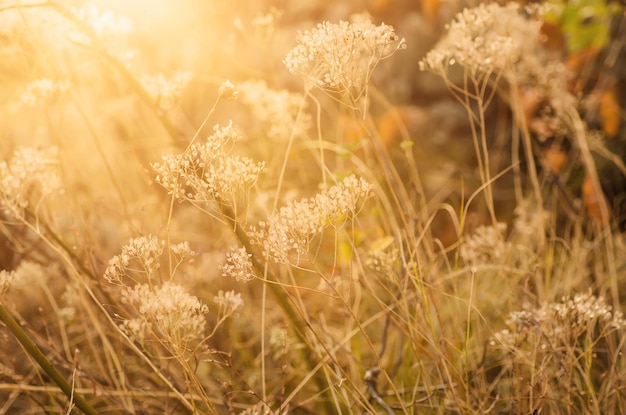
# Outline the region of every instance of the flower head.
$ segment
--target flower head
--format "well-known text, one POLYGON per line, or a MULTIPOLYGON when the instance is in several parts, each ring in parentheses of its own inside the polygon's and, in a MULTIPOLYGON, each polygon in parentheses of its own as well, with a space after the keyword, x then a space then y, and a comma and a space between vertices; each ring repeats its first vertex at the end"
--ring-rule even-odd
POLYGON ((297 46, 289 52, 284 62, 290 72, 304 76, 308 87, 317 87, 328 91, 337 92, 342 94, 349 93, 356 97, 360 95, 369 80, 374 69, 380 60, 387 58, 394 54, 397 50, 405 47, 405 40, 398 37, 392 26, 383 24, 376 26, 369 20, 361 18, 356 18, 351 22, 341 21, 335 24, 328 22, 319 23, 316 28, 299 33, 297 37, 297 46))
POLYGON ((254 119, 259 122, 269 138, 277 141, 284 140, 289 138, 294 128, 296 134, 302 134, 312 123, 310 115, 301 111, 304 107, 305 103, 304 98, 301 94, 293 93, 287 90, 275 90, 268 87, 265 81, 248 81, 238 85, 238 89, 241 94, 241 99, 243 103, 250 107, 254 119), (299 119, 297 114, 301 112, 299 119))
POLYGON ((237 281, 241 281, 245 282, 249 281, 255 277, 252 261, 250 260, 251 254, 248 253, 245 248, 241 247, 240 248, 234 247, 226 256, 226 262, 219 267, 222 271, 222 275, 234 278, 237 281))
POLYGON ((0 209, 14 217, 22 217, 24 209, 29 205, 33 192, 38 192, 40 199, 61 190, 60 178, 55 171, 58 164, 56 147, 45 150, 30 148, 21 148, 14 153, 10 163, 0 160, 0 209))
POLYGON ((522 13, 518 4, 512 3, 502 6, 495 3, 488 4, 482 3, 473 8, 468 8, 457 14, 448 27, 448 34, 426 56, 420 63, 421 70, 426 69, 442 75, 448 66, 456 64, 462 65, 475 78, 480 74, 490 74, 494 72, 501 72, 511 67, 528 54, 532 55, 536 46, 541 25, 540 21, 527 18, 522 13))
POLYGON ((217 295, 214 298, 214 302, 218 305, 219 309, 218 314, 222 318, 228 317, 234 315, 237 311, 244 304, 240 293, 236 293, 233 291, 229 291, 225 292, 221 290, 219 290, 217 295))
POLYGON ((140 77, 139 81, 153 99, 158 102, 163 109, 170 109, 181 95, 183 91, 192 79, 192 74, 189 72, 178 71, 169 76, 162 73, 159 73, 155 75, 144 75, 140 77))
POLYGON ((159 259, 163 251, 164 242, 159 240, 156 236, 149 235, 130 239, 128 244, 123 247, 121 253, 112 257, 109 261, 108 266, 104 274, 105 279, 112 284, 123 285, 122 277, 138 273, 147 275, 148 281, 152 278, 160 266, 159 259))
POLYGON ((183 287, 167 281, 161 287, 151 287, 146 284, 139 284, 132 288, 125 288, 122 292, 122 302, 133 306, 139 317, 126 320, 121 328, 138 340, 145 338, 147 332, 152 331, 157 337, 168 341, 173 345, 184 344, 190 341, 203 338, 206 322, 204 315, 208 313, 208 307, 204 305, 195 297, 188 294, 183 287))
POLYGON ((265 170, 264 162, 256 163, 249 158, 229 155, 230 150, 229 145, 242 139, 241 133, 230 122, 226 127, 214 126, 214 133, 207 138, 206 142, 200 144, 192 143, 182 154, 164 156, 161 163, 154 163, 152 166, 157 174, 155 181, 165 188, 178 200, 190 200, 196 203, 206 203, 210 201, 229 202, 238 190, 246 191, 255 185, 261 172, 265 170))
POLYGON ((511 244, 504 239, 504 235, 506 230, 506 223, 499 223, 495 226, 480 226, 475 230, 473 234, 468 237, 460 247, 460 254, 462 259, 467 263, 473 265, 483 265, 497 261, 505 255, 507 251, 511 248, 511 244))
POLYGON ((355 216, 360 206, 360 202, 370 194, 372 186, 363 179, 353 175, 313 197, 294 202, 282 208, 265 222, 260 222, 258 227, 252 227, 251 234, 255 242, 263 246, 265 255, 272 258, 278 262, 290 263, 290 252, 294 251, 298 256, 306 253, 310 240, 326 228, 339 225, 342 221, 349 217, 355 216))

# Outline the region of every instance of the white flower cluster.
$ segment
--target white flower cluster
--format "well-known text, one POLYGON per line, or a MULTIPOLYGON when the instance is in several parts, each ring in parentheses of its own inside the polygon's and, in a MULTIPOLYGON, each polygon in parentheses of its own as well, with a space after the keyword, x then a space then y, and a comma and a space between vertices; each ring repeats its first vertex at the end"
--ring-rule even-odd
POLYGON ((100 37, 126 35, 133 32, 133 24, 131 20, 124 16, 118 16, 110 10, 102 11, 92 4, 85 8, 72 8, 71 11, 79 19, 83 21, 93 29, 94 33, 100 37))
POLYGON ((44 266, 38 263, 28 260, 21 260, 18 266, 14 269, 10 271, 6 270, 0 270, 0 296, 10 289, 17 289, 25 292, 31 289, 35 285, 45 284, 52 277, 58 275, 59 271, 55 264, 48 264, 44 266))
POLYGON ((203 338, 206 324, 204 315, 208 313, 208 307, 204 305, 195 297, 188 294, 182 287, 169 281, 158 287, 152 287, 146 284, 139 284, 131 288, 125 288, 122 292, 122 303, 132 305, 139 317, 126 320, 121 327, 127 334, 138 341, 143 341, 148 333, 152 332, 156 337, 167 341, 172 345, 183 345, 194 340, 203 338))
POLYGON ((242 247, 233 247, 226 255, 226 262, 221 265, 220 267, 223 276, 234 278, 237 281, 247 282, 253 279, 255 275, 252 262, 250 258, 252 256, 242 247))
POLYGON ((29 200, 34 198, 33 193, 38 192, 39 200, 61 190, 61 183, 56 171, 58 163, 57 155, 58 151, 55 147, 48 149, 21 148, 14 153, 10 163, 0 160, 0 208, 6 213, 16 218, 23 218, 24 210, 29 204, 29 200))
POLYGON ((139 78, 139 81, 153 99, 158 102, 163 109, 170 109, 176 102, 193 77, 193 75, 189 72, 178 71, 170 76, 160 73, 153 75, 144 75, 139 78))
POLYGON ((240 293, 235 293, 234 291, 230 291, 224 292, 223 290, 219 290, 217 295, 214 297, 214 301, 219 307, 218 314, 221 318, 225 318, 231 316, 235 314, 239 308, 243 307, 244 302, 243 301, 240 293))
POLYGON ((351 93, 355 96, 359 96, 366 86, 376 65, 383 59, 387 58, 394 54, 398 49, 405 48, 405 40, 397 36, 392 26, 383 24, 376 26, 366 19, 356 18, 351 22, 341 21, 335 24, 328 22, 319 23, 316 28, 298 33, 296 47, 290 51, 283 62, 291 73, 302 75, 306 80, 307 88, 316 87, 332 92, 345 93, 351 93))
POLYGON ((468 265, 483 265, 492 263, 503 257, 506 252, 510 250, 511 244, 504 239, 504 235, 506 230, 506 223, 499 223, 495 226, 478 226, 475 230, 463 243, 460 248, 460 256, 468 265))
POLYGON ((234 84, 229 80, 224 80, 220 85, 218 89, 218 95, 222 98, 226 100, 233 100, 237 98, 239 93, 234 84))
POLYGON ((16 111, 24 107, 33 107, 66 92, 70 87, 69 81, 65 80, 56 81, 46 78, 40 78, 26 85, 23 91, 16 102, 12 103, 10 107, 12 111, 16 111))
POLYGON ((481 3, 473 8, 468 8, 457 14, 455 18, 448 26, 448 33, 426 56, 420 63, 420 68, 429 70, 438 74, 444 75, 449 65, 460 64, 471 74, 473 79, 478 79, 480 74, 500 73, 508 69, 528 55, 536 54, 536 43, 539 38, 541 21, 526 17, 518 4, 512 3, 502 6, 496 3, 481 3))
POLYGON ((265 222, 259 222, 258 227, 251 227, 250 234, 253 241, 262 246, 264 254, 278 262, 283 263, 290 263, 290 252, 294 250, 298 257, 307 253, 309 243, 314 236, 322 232, 325 228, 338 225, 348 218, 354 216, 360 208, 360 202, 369 196, 373 186, 361 178, 351 175, 338 184, 329 188, 313 197, 294 202, 282 208, 265 222))
POLYGON ((619 311, 612 311, 612 306, 607 304, 603 297, 596 297, 590 294, 576 294, 574 298, 564 297, 561 303, 551 304, 548 308, 548 314, 552 316, 556 317, 557 321, 570 323, 575 327, 581 327, 586 328, 595 321, 600 320, 606 323, 611 327, 618 328, 624 327, 626 323, 623 319, 623 314, 619 311))
POLYGON ((125 285, 123 281, 123 277, 139 274, 144 274, 150 282, 160 266, 159 258, 163 252, 164 242, 159 240, 156 236, 149 235, 130 239, 128 244, 123 247, 121 254, 116 255, 109 260, 107 269, 105 270, 104 277, 109 283, 120 285, 125 285))
POLYGON ((268 87, 265 81, 260 80, 258 81, 248 81, 238 85, 238 89, 241 94, 241 101, 245 104, 250 107, 254 119, 257 120, 270 139, 278 141, 285 140, 289 138, 294 128, 296 135, 300 135, 312 125, 310 114, 302 112, 300 119, 296 124, 297 116, 301 106, 305 105, 304 98, 301 94, 293 93, 286 90, 274 90, 268 87))
POLYGON ((255 16, 251 22, 255 32, 255 38, 262 39, 269 39, 275 32, 279 21, 283 14, 282 10, 276 9, 275 7, 271 7, 269 13, 260 13, 255 16))
POLYGON ((396 248, 392 248, 387 250, 370 250, 366 259, 365 264, 367 266, 371 269, 381 274, 392 274, 394 266, 397 262, 399 257, 399 250, 396 248))
POLYGON ((605 335, 609 330, 622 329, 626 327, 626 323, 621 312, 613 310, 611 306, 606 303, 603 297, 597 297, 590 294, 576 294, 573 298, 569 297, 562 298, 561 302, 546 304, 537 309, 529 309, 510 313, 506 323, 509 327, 496 333, 492 339, 490 344, 511 347, 521 340, 531 341, 525 334, 536 333, 536 341, 543 344, 547 339, 552 343, 552 347, 570 343, 576 340, 586 332, 592 335, 605 335))
POLYGON ((241 134, 230 122, 226 127, 214 126, 214 133, 207 138, 206 142, 201 144, 192 143, 181 155, 170 155, 162 157, 162 162, 151 164, 157 174, 155 181, 165 188, 179 200, 189 200, 195 203, 207 203, 211 201, 218 201, 222 203, 228 203, 230 197, 240 190, 247 191, 256 184, 259 174, 265 170, 264 162, 256 163, 249 158, 229 155, 230 151, 229 144, 242 139, 241 134))

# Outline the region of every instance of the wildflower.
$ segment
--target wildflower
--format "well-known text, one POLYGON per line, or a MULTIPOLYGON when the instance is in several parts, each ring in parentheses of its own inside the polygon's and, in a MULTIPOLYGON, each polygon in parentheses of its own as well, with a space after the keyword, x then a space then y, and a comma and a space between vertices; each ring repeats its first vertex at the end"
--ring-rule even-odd
POLYGON ((358 97, 366 86, 376 65, 383 59, 390 57, 398 50, 405 47, 405 40, 398 37, 392 26, 382 24, 376 27, 370 20, 354 18, 352 22, 341 21, 335 25, 329 22, 319 23, 315 29, 297 33, 297 46, 288 53, 283 62, 291 73, 302 75, 305 79, 308 88, 317 87, 327 91, 336 92, 342 94, 350 94, 354 97, 358 97))
POLYGON ((176 101, 181 95, 183 91, 187 86, 192 78, 192 74, 188 72, 177 71, 171 76, 167 76, 163 73, 159 73, 155 75, 144 75, 139 78, 139 81, 151 97, 160 104, 163 109, 170 109, 176 101))
POLYGON ((552 343, 552 347, 556 347, 560 344, 568 345, 586 333, 596 336, 595 327, 600 324, 601 329, 598 333, 605 335, 610 329, 621 329, 626 327, 626 323, 621 312, 613 310, 611 306, 606 303, 603 297, 597 297, 590 294, 579 294, 572 297, 567 296, 562 298, 560 302, 546 304, 536 309, 529 309, 511 312, 505 323, 512 329, 505 329, 497 333, 491 341, 491 345, 514 345, 514 338, 524 338, 522 334, 531 332, 539 334, 535 341, 542 342, 548 338, 552 343))
POLYGON ((269 12, 264 14, 257 14, 252 21, 252 25, 255 30, 255 38, 262 39, 269 39, 274 34, 277 23, 280 19, 282 15, 282 11, 273 7, 271 7, 269 12))
POLYGON ((559 321, 566 322, 566 324, 570 324, 574 327, 586 328, 591 323, 598 321, 602 321, 609 324, 612 327, 618 328, 623 327, 626 323, 623 319, 622 313, 618 311, 613 312, 612 307, 605 302, 604 298, 595 296, 588 294, 576 294, 574 298, 564 297, 561 303, 553 304, 549 306, 549 313, 559 321))
POLYGON ((163 251, 164 242, 158 240, 157 236, 149 235, 136 238, 131 238, 128 244, 123 247, 121 254, 116 255, 109 260, 108 266, 104 274, 104 278, 110 283, 118 285, 123 285, 123 277, 128 276, 132 277, 133 274, 144 274, 148 280, 151 280, 160 266, 158 259, 163 251))
POLYGON ((180 243, 176 244, 170 246, 170 251, 171 249, 172 253, 179 257, 181 260, 190 257, 197 255, 197 253, 191 249, 188 241, 185 241, 180 243))
POLYGON ((29 206, 33 191, 37 190, 41 199, 61 190, 60 180, 56 172, 57 160, 57 148, 42 150, 31 148, 21 148, 14 153, 10 163, 0 160, 0 209, 12 216, 18 218, 23 217, 24 209, 29 206))
POLYGON ((233 291, 229 291, 225 292, 219 289, 217 296, 214 297, 214 302, 218 305, 219 309, 218 314, 221 318, 225 318, 234 315, 237 310, 243 306, 243 301, 240 293, 236 293, 233 291))
POLYGON ((40 78, 26 85, 26 86, 17 101, 11 104, 11 110, 16 111, 24 107, 33 107, 65 92, 71 87, 67 80, 54 81, 47 78, 40 78))
POLYGON ((45 267, 38 263, 27 260, 22 260, 16 268, 12 271, 4 270, 0 270, 0 295, 1 295, 10 289, 15 289, 28 290, 32 289, 33 284, 45 284, 50 277, 58 273, 58 269, 53 265, 49 265, 45 267))
POLYGON ((125 331, 138 339, 145 339, 146 332, 150 331, 159 338, 168 341, 172 346, 183 345, 194 340, 203 338, 206 322, 204 315, 208 313, 208 307, 204 305, 195 297, 190 295, 179 285, 167 281, 161 287, 151 287, 146 284, 139 284, 132 288, 125 288, 122 292, 121 302, 131 305, 137 313, 138 317, 124 322, 121 327, 125 331))
POLYGON ((466 263, 474 265, 487 264, 502 258, 506 252, 510 249, 510 243, 504 241, 504 234, 506 230, 506 224, 499 223, 495 226, 479 226, 470 237, 465 240, 461 246, 460 251, 460 256, 466 263))
POLYGON ((282 327, 273 326, 270 330, 269 344, 273 354, 274 359, 278 359, 286 353, 287 349, 288 337, 288 333, 286 329, 282 327))
POLYGON ((224 99, 227 100, 232 100, 236 99, 239 93, 239 92, 235 87, 235 86, 231 81, 227 80, 220 85, 220 86, 218 90, 218 95, 224 99))
POLYGON ((475 80, 481 74, 497 73, 509 68, 521 59, 527 51, 532 54, 534 46, 533 41, 538 40, 541 21, 525 18, 520 11, 520 6, 515 3, 510 3, 504 6, 494 3, 488 4, 482 3, 473 8, 468 8, 457 14, 454 20, 448 26, 448 34, 426 56, 420 63, 421 70, 427 69, 436 73, 444 74, 449 65, 459 64, 466 68, 475 80))
POLYGON ((133 24, 131 20, 124 16, 117 16, 111 10, 102 11, 92 4, 85 8, 72 8, 71 11, 79 19, 83 21, 89 26, 90 26, 96 35, 101 38, 109 36, 113 36, 126 35, 132 33, 133 29, 133 24))
POLYGON ((302 95, 285 90, 274 90, 268 87, 265 81, 248 81, 243 83, 238 86, 241 93, 241 99, 243 103, 250 107, 254 119, 259 122, 269 138, 273 140, 284 140, 289 138, 294 128, 296 135, 301 135, 311 126, 312 122, 309 114, 302 112, 298 123, 297 121, 299 113, 306 103, 302 95))
POLYGON ((264 162, 257 163, 245 157, 235 156, 230 156, 228 145, 242 139, 239 129, 233 127, 232 122, 225 127, 215 126, 213 134, 207 138, 206 142, 201 144, 192 143, 182 154, 163 156, 162 162, 152 164, 153 169, 157 172, 156 181, 178 200, 189 200, 195 203, 207 203, 211 200, 226 204, 240 190, 247 191, 256 184, 259 174, 265 170, 264 162))
POLYGON ((306 253, 311 239, 328 227, 338 225, 347 218, 352 217, 358 212, 360 201, 369 196, 372 186, 363 179, 353 175, 345 178, 342 182, 311 198, 293 202, 282 208, 265 222, 259 222, 258 227, 251 227, 250 234, 254 242, 263 246, 264 254, 278 262, 289 263, 289 253, 294 250, 298 256, 306 253))
POLYGON ((241 281, 245 282, 249 281, 255 277, 255 275, 252 262, 250 258, 251 256, 244 247, 239 248, 235 247, 226 255, 226 262, 220 266, 223 276, 232 277, 237 281, 241 281))
POLYGON ((374 241, 369 250, 365 263, 369 268, 381 274, 391 274, 393 271, 393 267, 399 257, 399 252, 398 248, 394 246, 394 238, 389 236, 374 241))

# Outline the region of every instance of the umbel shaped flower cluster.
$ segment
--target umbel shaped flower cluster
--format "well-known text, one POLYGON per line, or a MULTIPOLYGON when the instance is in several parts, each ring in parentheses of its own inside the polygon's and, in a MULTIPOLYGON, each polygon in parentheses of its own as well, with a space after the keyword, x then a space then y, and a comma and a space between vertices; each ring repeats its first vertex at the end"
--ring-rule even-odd
POLYGON ((316 28, 299 33, 297 37, 298 45, 290 51, 284 61, 285 65, 291 73, 302 75, 306 79, 307 89, 317 87, 325 90, 342 94, 349 93, 354 97, 358 97, 364 89, 375 67, 380 61, 393 55, 397 50, 405 47, 405 40, 398 37, 392 26, 383 24, 376 26, 368 20, 361 17, 355 17, 352 22, 341 21, 336 24, 325 22, 318 24, 316 28))
MULTIPOLYGON (((158 280, 156 275, 160 268, 160 260, 164 250, 165 242, 152 235, 148 235, 130 239, 127 245, 122 248, 121 253, 111 258, 104 274, 105 279, 112 284, 122 287, 121 294, 121 302, 130 306, 120 325, 121 330, 138 342, 154 337, 175 348, 182 347, 189 342, 204 338, 206 321, 204 315, 208 313, 208 307, 200 302, 198 298, 187 293, 185 288, 171 281, 167 281, 160 285, 155 285, 158 280)), ((188 243, 184 242, 170 246, 173 256, 177 262, 173 268, 177 269, 181 262, 196 254, 190 248, 188 243)))
POLYGON ((290 136, 293 129, 296 135, 302 135, 312 124, 310 115, 302 111, 298 117, 300 110, 306 108, 306 102, 301 94, 291 92, 287 90, 276 90, 269 88, 265 81, 260 80, 256 81, 247 81, 237 85, 237 90, 240 94, 240 98, 243 103, 250 107, 254 119, 259 122, 269 138, 276 141, 287 140, 290 136))
POLYGON ((129 335, 142 343, 148 333, 152 332, 160 339, 167 340, 171 345, 184 344, 196 339, 200 339, 204 336, 206 321, 204 315, 208 313, 208 307, 204 305, 195 297, 190 295, 179 285, 166 281, 161 287, 152 287, 147 284, 139 284, 131 288, 125 288, 122 292, 121 302, 131 305, 137 311, 137 317, 128 319, 122 323, 121 328, 129 335))
POLYGON ((447 35, 426 56, 420 63, 420 67, 442 75, 446 73, 449 65, 459 64, 469 72, 474 80, 481 74, 500 73, 510 68, 527 56, 533 56, 535 51, 541 25, 539 20, 530 19, 523 15, 519 5, 515 3, 510 3, 504 6, 493 3, 489 4, 481 3, 477 7, 465 9, 457 15, 449 25, 447 35))
POLYGON ((215 126, 213 134, 207 138, 206 142, 200 144, 192 143, 182 154, 163 156, 161 163, 156 163, 152 165, 157 174, 156 181, 178 200, 189 200, 194 203, 206 203, 210 201, 217 201, 221 203, 229 203, 238 190, 246 191, 256 184, 259 174, 265 170, 264 162, 256 163, 249 158, 230 155, 231 147, 233 143, 242 139, 240 132, 230 122, 226 127, 215 126))
POLYGON ((104 276, 108 282, 117 285, 124 285, 124 277, 131 279, 136 279, 139 274, 145 279, 150 281, 154 278, 156 273, 160 266, 158 259, 163 252, 164 242, 159 240, 156 236, 150 235, 130 239, 128 244, 123 247, 121 253, 111 258, 105 271, 104 276))
POLYGON ((360 208, 361 203, 370 193, 372 186, 363 179, 352 175, 339 183, 316 195, 312 198, 306 198, 292 203, 282 208, 265 222, 260 222, 257 227, 251 227, 250 234, 254 242, 262 246, 265 255, 281 263, 290 263, 290 252, 295 252, 298 257, 306 254, 311 239, 328 227, 340 225, 346 219, 354 216, 360 208))
POLYGON ((545 346, 546 341, 552 347, 557 348, 563 345, 567 345, 580 339, 582 335, 596 336, 600 337, 618 329, 622 330, 626 325, 623 315, 620 311, 612 309, 603 298, 584 293, 572 297, 564 297, 560 302, 546 304, 539 308, 512 312, 506 322, 510 329, 505 329, 495 334, 491 341, 491 345, 498 345, 508 348, 518 347, 523 343, 531 344, 538 343, 545 346))
POLYGON ((56 148, 44 150, 29 148, 21 148, 14 153, 10 163, 0 160, 0 209, 11 216, 17 218, 23 217, 24 210, 35 197, 43 198, 61 190, 61 183, 56 170, 58 164, 56 148))

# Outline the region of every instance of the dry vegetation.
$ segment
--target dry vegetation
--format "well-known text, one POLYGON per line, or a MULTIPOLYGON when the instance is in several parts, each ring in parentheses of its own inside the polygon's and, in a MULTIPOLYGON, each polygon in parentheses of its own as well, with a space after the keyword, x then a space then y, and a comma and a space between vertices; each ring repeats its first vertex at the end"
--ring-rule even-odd
POLYGON ((141 414, 609 414, 626 412, 626 322, 622 316, 626 273, 626 242, 623 237, 626 181, 625 60, 626 19, 619 3, 589 0, 518 4, 441 1, 284 2, 204 1, 26 1, 0 2, 0 287, 0 414, 32 413, 141 414))

